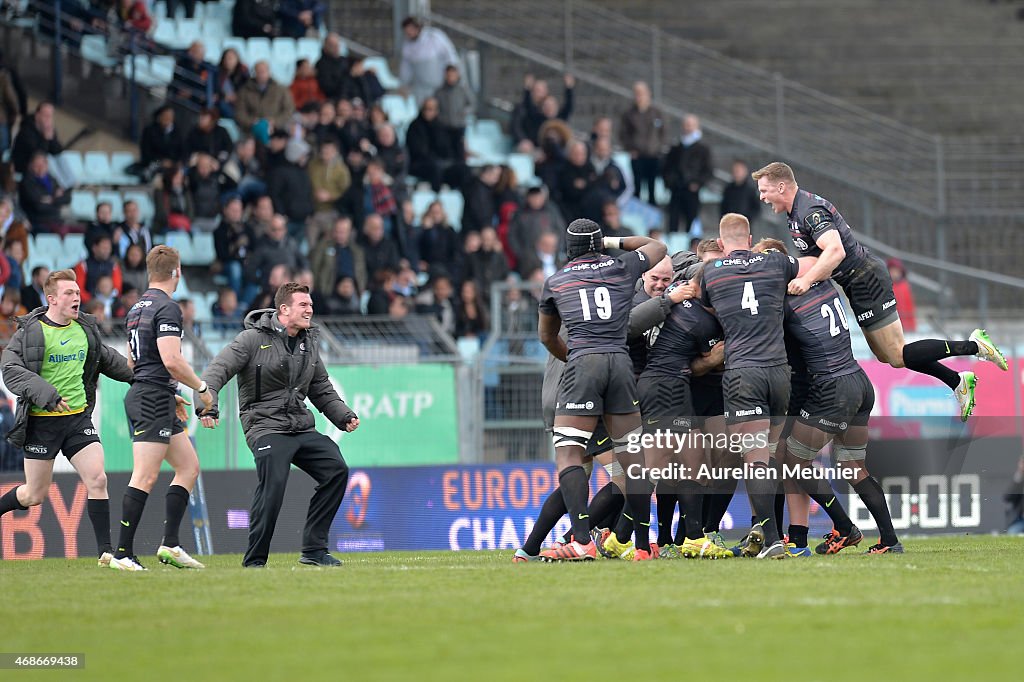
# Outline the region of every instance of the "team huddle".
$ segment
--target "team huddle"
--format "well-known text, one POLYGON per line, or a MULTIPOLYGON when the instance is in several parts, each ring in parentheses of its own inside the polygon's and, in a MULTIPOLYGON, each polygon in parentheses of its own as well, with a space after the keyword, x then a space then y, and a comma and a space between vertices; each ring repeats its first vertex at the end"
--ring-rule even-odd
POLYGON ((939 378, 953 390, 964 422, 975 408, 976 374, 953 371, 939 361, 952 356, 975 356, 1007 369, 1006 361, 984 330, 975 330, 966 341, 929 339, 906 343, 896 308, 892 282, 883 263, 859 243, 841 214, 826 200, 798 187, 791 167, 777 161, 753 173, 761 200, 787 215, 796 259, 782 241, 767 239, 753 245, 748 220, 739 214, 723 215, 718 239, 701 242, 697 254, 682 252, 669 258, 664 244, 643 237, 605 238, 594 222, 582 218, 569 225, 566 239, 569 262, 546 281, 540 305, 539 336, 550 354, 542 398, 555 449, 560 487, 549 496, 527 541, 513 556, 513 562, 593 560, 599 554, 620 559, 757 557, 762 559, 812 556, 807 537, 811 499, 832 519, 833 529, 813 551, 828 555, 859 544, 864 538, 812 461, 830 443, 837 468, 869 510, 881 534, 869 554, 902 553, 882 488, 865 466, 869 416, 875 401, 872 385, 854 358, 841 289, 878 360, 939 378), (737 546, 726 547, 718 528, 741 478, 752 508, 751 529, 737 546), (567 511, 572 528, 556 546, 541 552, 542 541, 567 511), (590 473, 595 459, 604 466, 612 480, 588 502, 590 473), (651 543, 651 494, 657 497, 657 542, 651 543), (674 534, 671 527, 677 503, 681 514, 674 534), (783 514, 788 505, 790 527, 783 533, 783 514), (700 438, 709 434, 728 434, 728 439, 700 438), (726 476, 707 476, 708 472, 741 472, 726 476))

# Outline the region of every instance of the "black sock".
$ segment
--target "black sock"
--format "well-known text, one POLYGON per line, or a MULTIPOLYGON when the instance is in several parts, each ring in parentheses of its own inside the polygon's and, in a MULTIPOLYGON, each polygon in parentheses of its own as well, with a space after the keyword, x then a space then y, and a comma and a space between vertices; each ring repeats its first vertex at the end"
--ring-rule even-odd
POLYGON ((582 466, 576 465, 564 469, 559 475, 559 483, 570 518, 574 540, 582 545, 588 544, 591 540, 589 533, 589 517, 587 511, 587 504, 589 493, 588 479, 582 466))
POLYGON ((646 480, 637 481, 627 481, 628 490, 627 497, 633 516, 633 524, 635 548, 639 550, 650 551, 651 495, 654 487, 646 480))
POLYGON ((809 528, 806 526, 796 525, 790 524, 788 528, 789 542, 794 544, 798 548, 804 548, 808 546, 808 536, 809 528))
POLYGON ((23 511, 29 508, 20 504, 16 496, 18 485, 16 487, 10 490, 1 497, 0 498, 0 516, 14 510, 23 511))
POLYGON ((634 527, 634 520, 627 496, 621 514, 615 526, 614 531, 616 539, 619 543, 624 543, 628 542, 633 533, 634 527))
POLYGON ((95 534, 99 556, 112 550, 111 543, 109 499, 87 499, 87 513, 95 534))
POLYGON ((855 491, 859 495, 875 521, 880 533, 880 542, 887 546, 894 546, 898 541, 893 525, 889 508, 883 491, 877 480, 869 476, 853 486, 855 491))
POLYGON ((683 540, 703 538, 703 529, 700 517, 700 512, 704 495, 704 488, 694 480, 683 480, 678 483, 678 494, 682 515, 676 535, 676 544, 681 545, 683 540))
POLYGON ((176 547, 180 545, 179 534, 180 524, 189 501, 189 493, 184 487, 177 485, 170 485, 166 495, 166 513, 164 525, 164 536, 162 544, 168 547, 176 547))
POLYGON ((976 343, 969 341, 948 341, 929 339, 913 342, 905 345, 903 349, 903 358, 904 364, 908 369, 935 377, 954 390, 959 386, 959 374, 953 370, 941 364, 939 360, 953 356, 974 355, 978 352, 976 343))
POLYGON ((672 543, 672 522, 678 497, 675 482, 665 481, 658 481, 656 490, 657 521, 658 525, 657 542, 661 547, 672 543))
POLYGON ((617 517, 622 508, 623 498, 616 484, 609 482, 596 493, 589 504, 588 511, 590 518, 590 525, 591 529, 608 527, 617 517), (609 521, 609 517, 613 518, 609 521))
POLYGON ((756 523, 760 525, 765 535, 765 547, 772 545, 780 539, 774 519, 774 498, 776 493, 778 481, 771 477, 761 477, 760 472, 766 470, 770 470, 766 463, 752 463, 749 468, 753 470, 761 470, 744 481, 756 523))
POLYGON ((707 513, 702 522, 703 529, 707 532, 715 532, 719 530, 721 522, 733 498, 737 484, 737 480, 731 477, 724 481, 717 482, 712 492, 705 492, 704 499, 706 503, 707 513))
POLYGON ((826 480, 815 477, 805 479, 803 478, 798 479, 800 487, 825 511, 833 522, 835 529, 842 535, 847 535, 852 527, 852 521, 834 493, 830 485, 826 480))
POLYGON ((522 548, 526 553, 535 556, 539 554, 544 539, 555 526, 558 521, 566 512, 565 502, 561 490, 555 490, 547 497, 542 506, 541 511, 535 524, 522 548))
POLYGON ((784 535, 783 521, 785 510, 785 494, 781 490, 777 490, 774 500, 774 517, 777 533, 781 539, 784 535))
POLYGON ((115 554, 115 558, 123 558, 134 554, 133 543, 136 530, 148 498, 148 493, 130 486, 125 491, 123 502, 123 510, 118 547, 115 554))

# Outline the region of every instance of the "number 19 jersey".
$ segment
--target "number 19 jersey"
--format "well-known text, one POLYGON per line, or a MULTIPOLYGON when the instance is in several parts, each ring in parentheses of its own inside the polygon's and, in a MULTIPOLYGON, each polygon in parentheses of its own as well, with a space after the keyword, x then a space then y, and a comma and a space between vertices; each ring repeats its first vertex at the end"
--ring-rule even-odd
POLYGON ((539 308, 542 313, 560 316, 568 332, 568 360, 589 353, 627 352, 627 335, 629 318, 637 279, 653 265, 639 250, 614 257, 603 254, 592 254, 573 260, 547 279, 544 285, 539 308))
POLYGON ((704 264, 701 286, 703 303, 714 308, 724 331, 725 339, 725 366, 727 370, 751 367, 769 367, 785 364, 787 360, 783 327, 783 311, 788 282, 797 276, 800 267, 794 258, 778 252, 759 254, 737 249, 727 256, 704 264))

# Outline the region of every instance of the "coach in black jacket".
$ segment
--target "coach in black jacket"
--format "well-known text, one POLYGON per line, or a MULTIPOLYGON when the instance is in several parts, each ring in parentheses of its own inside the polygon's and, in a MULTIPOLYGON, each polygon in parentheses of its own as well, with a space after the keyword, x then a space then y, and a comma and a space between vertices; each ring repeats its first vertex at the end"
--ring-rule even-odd
MULTIPOLYGON (((301 563, 318 566, 338 566, 342 563, 327 552, 328 531, 346 492, 349 470, 335 441, 316 431, 314 417, 305 404, 306 398, 338 428, 351 433, 359 426, 359 419, 335 391, 319 354, 319 328, 310 323, 313 310, 308 287, 290 281, 280 287, 275 296, 275 310, 255 310, 245 318, 245 329, 209 363, 201 378, 213 392, 215 406, 218 392, 233 376, 238 375, 239 414, 246 440, 255 457, 258 480, 250 517, 249 545, 242 564, 246 567, 266 566, 272 535, 282 504, 291 464, 309 474, 318 484, 310 503, 303 538, 301 563)), ((203 426, 211 427, 216 423, 214 417, 202 417, 203 426)))

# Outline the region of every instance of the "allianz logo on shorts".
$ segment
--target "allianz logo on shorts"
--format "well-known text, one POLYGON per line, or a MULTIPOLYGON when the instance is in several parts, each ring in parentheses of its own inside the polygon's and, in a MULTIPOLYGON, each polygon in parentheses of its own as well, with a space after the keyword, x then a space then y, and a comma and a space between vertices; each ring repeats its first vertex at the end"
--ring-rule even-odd
POLYGON ((594 401, 588 401, 585 403, 566 403, 565 408, 572 410, 579 410, 583 409, 590 410, 594 408, 594 401))
POLYGON ((25 445, 23 449, 27 452, 38 454, 48 454, 48 448, 44 446, 38 445, 25 445))
POLYGON ((49 354, 48 358, 48 362, 52 363, 75 362, 73 361, 84 362, 86 356, 86 352, 84 349, 74 353, 65 355, 54 353, 49 354))
POLYGON ((736 410, 733 416, 740 417, 755 415, 761 415, 763 412, 762 408, 759 406, 749 410, 736 410))

